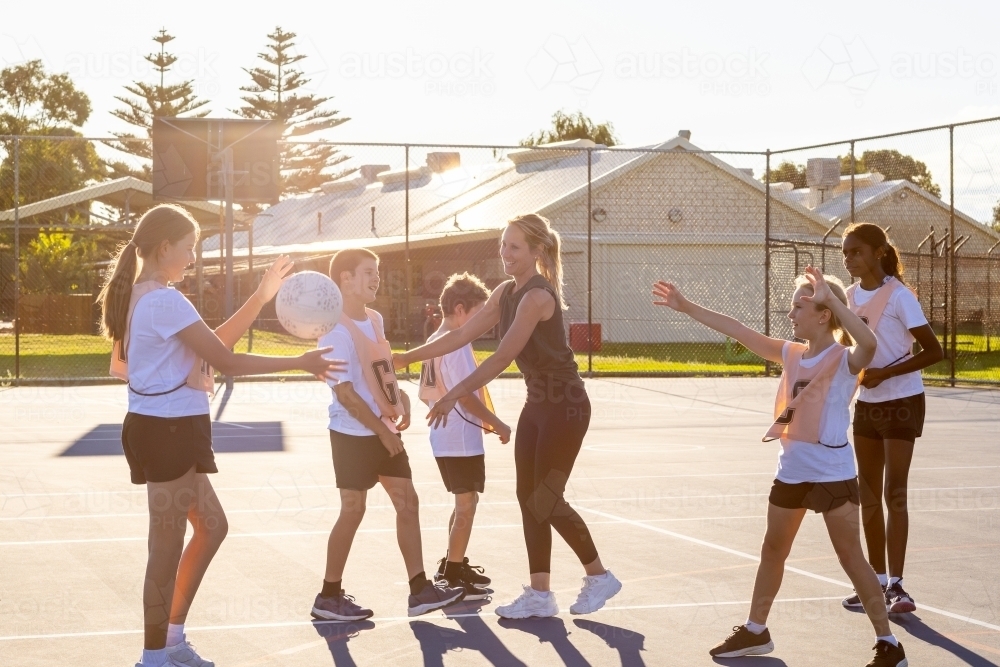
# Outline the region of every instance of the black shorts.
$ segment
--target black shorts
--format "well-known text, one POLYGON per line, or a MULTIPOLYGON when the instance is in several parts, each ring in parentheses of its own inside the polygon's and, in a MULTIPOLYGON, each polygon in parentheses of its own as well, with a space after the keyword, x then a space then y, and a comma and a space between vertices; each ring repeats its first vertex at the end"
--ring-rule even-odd
POLYGON ((485 455, 476 455, 463 457, 436 457, 436 461, 440 471, 446 490, 455 494, 474 492, 484 493, 485 481, 485 455))
POLYGON ((121 436, 124 453, 130 469, 131 481, 135 484, 144 484, 148 482, 168 482, 178 479, 194 467, 197 473, 218 473, 212 448, 212 437, 211 420, 209 414, 170 418, 150 416, 129 412, 124 419, 121 436))
POLYGON ((406 450, 392 457, 377 435, 359 436, 344 434, 329 430, 337 488, 341 489, 366 490, 373 488, 378 481, 379 476, 411 479, 412 475, 406 450))
POLYGON ((916 395, 877 403, 871 403, 860 401, 856 402, 853 430, 854 435, 878 440, 895 439, 913 442, 922 435, 925 413, 925 394, 921 393, 916 395))
POLYGON ((835 509, 848 501, 860 506, 860 494, 857 477, 846 480, 831 482, 810 482, 791 484, 775 479, 771 488, 768 501, 775 506, 787 509, 796 509, 805 508, 821 513, 835 509))

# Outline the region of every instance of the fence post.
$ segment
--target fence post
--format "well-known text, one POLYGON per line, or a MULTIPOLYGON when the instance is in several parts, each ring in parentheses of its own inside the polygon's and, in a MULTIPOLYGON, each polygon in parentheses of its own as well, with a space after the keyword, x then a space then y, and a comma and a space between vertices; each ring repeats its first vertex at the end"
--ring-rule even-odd
MULTIPOLYGON (((770 168, 771 152, 769 148, 765 152, 766 165, 765 172, 765 200, 764 243, 765 247, 764 270, 764 332, 766 336, 770 336, 770 272, 771 268, 770 255, 770 187, 771 179, 770 168)), ((770 360, 765 360, 765 377, 769 377, 771 373, 771 364, 770 360)))
POLYGON ((949 154, 950 226, 950 237, 948 262, 951 272, 950 281, 946 287, 950 292, 951 315, 950 320, 951 324, 950 385, 955 387, 956 371, 957 331, 957 285, 955 259, 956 242, 955 229, 955 201, 954 178, 954 125, 949 125, 949 154))
MULTIPOLYGON (((404 315, 403 322, 405 331, 404 336, 404 349, 408 351, 410 347, 410 305, 411 273, 409 240, 410 232, 409 228, 410 220, 410 189, 409 166, 409 155, 410 147, 407 143, 404 148, 405 206, 404 204, 405 228, 404 253, 405 284, 404 297, 404 315)), ((410 368, 408 363, 406 370, 406 379, 410 380, 410 368)))
POLYGON ((986 337, 986 353, 991 352, 991 337, 992 311, 991 297, 992 293, 992 253, 1000 245, 1000 241, 992 245, 986 253, 987 275, 987 304, 984 322, 984 326, 986 337))
POLYGON ((851 194, 850 201, 850 218, 852 225, 855 221, 855 205, 856 201, 855 196, 855 173, 856 169, 855 152, 855 140, 851 140, 850 145, 850 190, 851 194))
POLYGON ((14 144, 14 310, 15 362, 14 385, 18 386, 20 377, 20 329, 19 308, 20 286, 20 234, 19 199, 19 137, 14 137, 14 144))
POLYGON ((588 377, 593 377, 593 353, 592 284, 592 149, 588 147, 587 152, 587 268, 588 272, 587 281, 587 291, 588 295, 587 312, 588 336, 588 377))

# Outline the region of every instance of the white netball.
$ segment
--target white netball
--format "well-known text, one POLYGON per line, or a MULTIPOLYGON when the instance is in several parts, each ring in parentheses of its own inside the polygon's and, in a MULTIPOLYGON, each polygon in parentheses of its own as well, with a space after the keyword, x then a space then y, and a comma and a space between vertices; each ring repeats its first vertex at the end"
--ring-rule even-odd
POLYGON ((342 296, 338 286, 326 275, 313 271, 302 271, 285 280, 277 294, 275 303, 277 318, 281 325, 291 334, 302 339, 317 340, 334 328, 341 316, 343 304, 342 296))

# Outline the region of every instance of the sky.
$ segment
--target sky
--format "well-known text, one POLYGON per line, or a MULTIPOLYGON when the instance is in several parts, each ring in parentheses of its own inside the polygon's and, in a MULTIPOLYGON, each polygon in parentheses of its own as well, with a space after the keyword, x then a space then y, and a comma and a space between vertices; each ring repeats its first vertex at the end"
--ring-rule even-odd
MULTIPOLYGON (((104 0, 98 13, 87 3, 60 5, 58 20, 52 20, 52 5, 8 2, 0 29, 0 64, 41 57, 50 71, 67 72, 90 97, 94 109, 84 131, 93 137, 126 127, 110 114, 128 82, 153 79, 143 55, 159 47, 150 39, 163 26, 177 38, 167 48, 180 58, 175 68, 176 80, 191 79, 216 116, 231 116, 259 51, 276 25, 296 33, 310 92, 333 97, 331 106, 352 119, 326 134, 333 141, 487 144, 511 144, 547 125, 554 110, 582 111, 598 122, 611 121, 624 145, 645 145, 669 139, 681 129, 692 130, 692 142, 705 149, 771 150, 1000 115, 1000 3, 993 1, 844 1, 833 3, 714 1, 671 3, 628 1, 562 3, 514 0, 501 3, 375 1, 348 3, 281 2, 259 11, 252 2, 232 12, 229 4, 181 0, 143 5, 104 0)), ((972 179, 997 157, 1000 123, 967 132, 960 140, 972 179)), ((944 179, 947 168, 947 134, 941 133, 896 142, 900 150, 913 152, 944 179)), ((816 152, 791 156, 801 163, 816 152)))

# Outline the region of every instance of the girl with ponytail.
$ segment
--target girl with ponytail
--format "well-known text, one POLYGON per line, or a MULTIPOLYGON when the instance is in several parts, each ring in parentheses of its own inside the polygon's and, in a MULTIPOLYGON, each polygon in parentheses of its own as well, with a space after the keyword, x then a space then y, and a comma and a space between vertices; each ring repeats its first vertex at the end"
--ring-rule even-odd
POLYGON ((418 348, 393 356, 396 369, 415 362, 441 357, 468 344, 499 325, 501 340, 496 352, 434 404, 427 418, 432 428, 445 424, 458 399, 474 392, 501 373, 514 360, 524 377, 529 393, 518 422, 515 443, 516 487, 528 556, 530 583, 513 603, 497 607, 496 614, 506 618, 549 617, 560 611, 550 587, 551 531, 553 527, 575 552, 586 574, 582 590, 570 610, 573 614, 594 613, 621 589, 621 583, 602 564, 587 525, 562 496, 589 425, 591 406, 572 351, 568 346, 563 321, 562 275, 559 236, 545 217, 529 213, 509 220, 501 238, 500 255, 506 275, 513 277, 496 288, 483 307, 462 326, 418 348))
MULTIPOLYGON (((925 406, 925 399, 920 370, 943 359, 943 350, 914 293, 902 283, 903 267, 897 250, 880 227, 870 223, 855 223, 844 230, 842 246, 844 267, 857 282, 847 289, 850 307, 874 332, 879 342, 875 357, 862 376, 860 393, 856 405, 853 429, 860 481, 863 523, 869 560, 886 592, 886 601, 891 612, 910 612, 916 609, 913 599, 901 586, 908 533, 907 490, 908 474, 916 438, 922 434, 925 406), (888 520, 883 513, 882 497, 888 506, 888 520), (912 354, 914 341, 920 344, 920 352, 912 354)), ((861 605, 856 594, 843 600, 844 607, 851 608, 861 605)))
POLYGON ((128 382, 128 411, 122 427, 122 444, 133 484, 146 484, 149 513, 148 557, 143 590, 144 618, 144 648, 139 666, 185 665, 202 667, 213 664, 200 658, 184 634, 184 621, 202 579, 229 528, 226 517, 207 475, 218 471, 214 460, 208 394, 214 389, 213 366, 229 376, 302 370, 324 378, 344 367, 342 362, 322 359, 332 348, 310 351, 298 357, 269 357, 234 353, 229 349, 242 337, 265 303, 272 299, 293 264, 282 255, 265 274, 258 289, 236 314, 213 331, 206 325, 191 303, 169 284, 183 279, 185 269, 193 262, 199 229, 195 220, 182 207, 160 204, 142 215, 131 240, 121 248, 99 297, 103 334, 114 342, 111 374, 128 382), (188 521, 194 534, 185 548, 184 539, 188 521))

